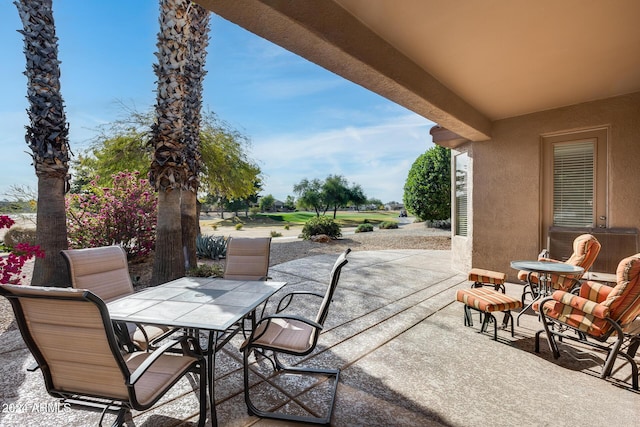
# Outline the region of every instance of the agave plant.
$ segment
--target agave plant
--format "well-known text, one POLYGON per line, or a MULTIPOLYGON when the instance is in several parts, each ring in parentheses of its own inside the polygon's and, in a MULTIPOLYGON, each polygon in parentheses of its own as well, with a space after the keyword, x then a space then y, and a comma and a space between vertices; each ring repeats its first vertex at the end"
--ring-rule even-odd
POLYGON ((196 239, 197 256, 201 258, 205 258, 217 260, 226 256, 227 240, 222 236, 215 236, 199 235, 196 239))
POLYGON ((24 51, 26 59, 26 75, 28 80, 27 97, 29 104, 28 114, 30 123, 26 128, 26 141, 32 153, 33 164, 38 181, 38 194, 36 244, 45 252, 45 257, 36 259, 31 284, 38 285, 67 286, 67 270, 63 259, 58 255, 60 251, 67 248, 67 237, 64 195, 69 186, 69 154, 68 129, 60 87, 60 72, 58 56, 58 47, 52 8, 52 0, 21 0, 15 2, 24 28, 19 31, 24 37, 24 51))

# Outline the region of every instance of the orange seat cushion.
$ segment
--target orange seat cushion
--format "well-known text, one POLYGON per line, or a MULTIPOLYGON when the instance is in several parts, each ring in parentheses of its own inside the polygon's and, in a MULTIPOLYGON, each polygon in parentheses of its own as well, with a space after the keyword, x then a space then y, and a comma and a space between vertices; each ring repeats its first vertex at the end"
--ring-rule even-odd
POLYGON ((506 279, 506 275, 505 273, 488 270, 481 269, 477 268, 470 269, 468 276, 468 280, 470 281, 488 284, 499 285, 503 285, 506 279))
POLYGON ((461 289, 456 292, 456 300, 462 302, 466 305, 475 309, 483 312, 506 311, 522 307, 522 303, 520 300, 491 289, 481 288, 473 288, 469 289, 461 289))

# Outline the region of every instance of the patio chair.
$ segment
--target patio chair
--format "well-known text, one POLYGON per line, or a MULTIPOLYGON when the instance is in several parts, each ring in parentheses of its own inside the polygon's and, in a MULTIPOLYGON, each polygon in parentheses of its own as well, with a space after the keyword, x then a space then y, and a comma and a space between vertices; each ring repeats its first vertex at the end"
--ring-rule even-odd
MULTIPOLYGON (((589 270, 595 261, 600 251, 601 246, 596 237, 590 234, 582 234, 574 239, 573 246, 573 252, 569 259, 563 261, 542 257, 538 258, 541 261, 556 262, 562 262, 572 265, 582 267, 584 271, 581 275, 563 275, 553 274, 549 276, 550 288, 569 291, 580 286, 580 280, 584 274, 589 270)), ((522 304, 525 305, 525 298, 527 294, 535 298, 538 294, 538 288, 540 280, 539 275, 534 272, 530 272, 521 270, 518 274, 518 279, 522 281, 527 282, 523 290, 522 297, 522 304)))
POLYGON ((616 359, 619 355, 624 358, 631 364, 633 388, 638 390, 638 368, 634 359, 640 340, 639 330, 633 333, 634 321, 640 313, 640 253, 624 259, 619 264, 617 270, 617 284, 613 287, 588 280, 581 285, 577 294, 559 290, 541 300, 537 309, 542 312, 543 329, 536 333, 535 351, 539 352, 539 334, 545 332, 555 359, 561 356, 555 338, 577 341, 594 348, 604 350, 607 354, 601 374, 602 379, 610 376, 616 359), (627 346, 627 353, 623 351, 623 344, 627 346), (615 336, 613 343, 606 341, 615 336))
POLYGON ((206 364, 195 339, 185 336, 169 342, 152 352, 121 353, 106 305, 99 297, 87 290, 66 288, 4 285, 0 289, 0 294, 11 302, 19 329, 26 344, 43 373, 46 390, 53 397, 62 398, 65 403, 97 407, 102 409, 100 425, 107 412, 118 412, 114 426, 123 424, 131 409, 144 410, 150 408, 180 379, 189 372, 196 372, 199 376, 199 425, 203 427, 206 417, 206 364), (179 344, 181 348, 181 355, 164 353, 179 344))
POLYGON ((278 358, 279 353, 297 356, 304 356, 310 354, 315 348, 321 331, 328 314, 329 307, 340 277, 342 267, 348 263, 347 256, 351 249, 347 249, 338 257, 331 271, 329 284, 324 294, 302 291, 291 292, 283 296, 278 305, 276 313, 260 319, 249 337, 242 345, 240 349, 243 353, 244 369, 244 386, 245 400, 250 414, 261 417, 322 424, 329 424, 335 400, 340 370, 285 366, 278 358), (330 393, 330 401, 326 417, 302 416, 261 410, 257 408, 251 400, 249 378, 249 356, 254 350, 271 362, 275 371, 299 375, 303 374, 327 376, 328 379, 334 377, 334 383, 330 393), (322 298, 316 317, 312 320, 296 315, 282 313, 298 295, 308 295, 322 298))
POLYGON ((271 238, 246 238, 230 237, 227 244, 225 267, 223 276, 225 279, 238 280, 268 280, 268 275, 271 238))
MULTIPOLYGON (((67 263, 72 288, 89 290, 98 296, 107 303, 133 293, 134 289, 129 272, 126 254, 123 248, 116 245, 81 249, 63 250, 61 254, 67 263)), ((123 328, 119 333, 121 344, 125 346, 132 344, 138 349, 145 350, 172 333, 173 329, 163 326, 147 325, 119 324, 123 328)))

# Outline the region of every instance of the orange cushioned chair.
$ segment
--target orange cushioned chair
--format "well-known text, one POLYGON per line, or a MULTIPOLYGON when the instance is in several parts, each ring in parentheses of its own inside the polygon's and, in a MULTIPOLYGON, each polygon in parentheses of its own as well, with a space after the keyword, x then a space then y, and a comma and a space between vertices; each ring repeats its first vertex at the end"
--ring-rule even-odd
POLYGON ((631 364, 633 388, 638 390, 638 368, 634 359, 640 340, 640 335, 632 331, 633 322, 640 313, 640 253, 624 259, 619 264, 617 270, 617 284, 613 287, 587 280, 580 286, 578 294, 557 290, 552 295, 541 300, 539 305, 533 306, 539 310, 542 307, 544 329, 537 332, 535 350, 539 351, 539 334, 546 332, 549 344, 555 358, 560 356, 555 337, 579 342, 606 351, 607 355, 600 378, 610 377, 617 356, 622 356, 631 364), (626 353, 622 351, 624 344, 628 344, 626 353), (606 343, 615 335, 615 341, 606 343), (567 329, 576 333, 566 333, 567 329))
MULTIPOLYGON (((582 278, 583 274, 589 270, 595 261, 602 247, 596 237, 590 234, 583 234, 575 238, 573 245, 573 254, 563 263, 581 267, 585 270, 581 275, 562 275, 554 274, 550 275, 550 281, 552 289, 558 289, 568 291, 576 287, 580 284, 579 280, 582 278)), ((522 295, 522 304, 524 305, 525 296, 528 294, 535 297, 538 293, 539 275, 536 273, 524 271, 519 271, 517 279, 527 282, 522 295)), ((539 258, 540 261, 557 262, 564 262, 562 261, 546 258, 539 258)))

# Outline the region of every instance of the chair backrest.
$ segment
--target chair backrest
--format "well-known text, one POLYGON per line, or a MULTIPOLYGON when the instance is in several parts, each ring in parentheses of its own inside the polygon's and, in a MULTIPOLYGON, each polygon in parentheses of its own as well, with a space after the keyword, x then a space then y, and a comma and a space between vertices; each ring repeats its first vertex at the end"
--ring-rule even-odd
POLYGON ((134 291, 128 268, 126 253, 122 247, 113 245, 101 247, 66 250, 60 252, 67 262, 72 287, 78 289, 88 289, 106 302, 110 302, 114 300, 133 293, 134 291))
POLYGON ((241 280, 266 280, 268 275, 271 238, 246 238, 230 237, 227 245, 224 275, 224 279, 241 280))
POLYGON ((129 376, 129 372, 119 350, 107 309, 103 301, 91 292, 80 289, 26 286, 0 285, 0 294, 8 298, 13 307, 16 320, 23 338, 38 364, 44 376, 47 391, 54 396, 61 397, 78 394, 108 398, 113 400, 128 401, 129 395, 126 383, 129 376))
POLYGON ((619 264, 617 270, 617 284, 601 304, 608 306, 610 311, 609 317, 617 321, 623 327, 631 323, 640 313, 640 253, 639 253, 622 260, 619 264))
POLYGON ((565 263, 582 267, 586 273, 591 267, 595 261, 601 249, 601 245, 594 235, 588 234, 582 234, 574 239, 573 246, 573 252, 569 259, 565 263))
POLYGON ((330 281, 316 318, 315 321, 321 325, 323 325, 327 317, 329 308, 331 302, 336 288, 340 278, 342 267, 348 263, 347 256, 351 250, 348 248, 341 254, 335 262, 330 274, 330 281))

